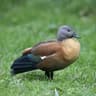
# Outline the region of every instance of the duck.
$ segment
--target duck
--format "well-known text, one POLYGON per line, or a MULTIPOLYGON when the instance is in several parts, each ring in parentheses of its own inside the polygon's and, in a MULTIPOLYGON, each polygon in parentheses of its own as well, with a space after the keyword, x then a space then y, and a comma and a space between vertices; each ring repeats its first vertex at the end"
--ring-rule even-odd
POLYGON ((15 60, 11 66, 11 73, 15 75, 21 73, 30 71, 39 69, 45 72, 45 76, 49 79, 52 80, 54 75, 54 72, 60 70, 61 70, 67 67, 73 63, 77 60, 80 54, 80 44, 79 39, 78 41, 79 36, 70 26, 66 25, 63 25, 59 27, 57 33, 57 38, 55 40, 51 40, 37 43, 37 44, 32 47, 27 48, 23 50, 22 55, 23 56, 21 56, 15 60))

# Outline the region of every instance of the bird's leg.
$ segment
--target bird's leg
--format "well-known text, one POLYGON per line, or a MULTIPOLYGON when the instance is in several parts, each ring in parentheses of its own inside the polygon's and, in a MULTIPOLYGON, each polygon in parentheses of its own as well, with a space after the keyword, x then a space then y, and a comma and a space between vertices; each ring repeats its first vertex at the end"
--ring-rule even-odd
POLYGON ((45 71, 45 76, 49 77, 47 78, 51 80, 53 79, 53 72, 51 72, 45 71))
POLYGON ((53 72, 54 71, 50 72, 50 79, 53 80, 53 74, 54 76, 53 72))
POLYGON ((47 71, 45 71, 45 77, 46 75, 49 79, 49 72, 47 71))

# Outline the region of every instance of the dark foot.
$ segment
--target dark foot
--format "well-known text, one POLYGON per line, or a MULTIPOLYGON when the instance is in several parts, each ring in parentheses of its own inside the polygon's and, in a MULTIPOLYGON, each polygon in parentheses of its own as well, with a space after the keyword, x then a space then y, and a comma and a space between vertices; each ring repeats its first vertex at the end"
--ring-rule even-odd
POLYGON ((51 72, 45 71, 45 76, 49 77, 48 78, 48 79, 53 80, 53 72, 51 72))

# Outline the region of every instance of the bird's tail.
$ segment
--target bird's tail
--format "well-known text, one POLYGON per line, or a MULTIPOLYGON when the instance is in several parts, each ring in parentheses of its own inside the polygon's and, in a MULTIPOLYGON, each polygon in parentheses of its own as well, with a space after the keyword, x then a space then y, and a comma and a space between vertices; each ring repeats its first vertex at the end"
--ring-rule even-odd
POLYGON ((31 54, 27 54, 27 55, 22 56, 15 60, 12 65, 11 68, 11 72, 14 76, 16 74, 25 72, 37 69, 37 64, 41 62, 42 60, 40 56, 36 56, 31 54))

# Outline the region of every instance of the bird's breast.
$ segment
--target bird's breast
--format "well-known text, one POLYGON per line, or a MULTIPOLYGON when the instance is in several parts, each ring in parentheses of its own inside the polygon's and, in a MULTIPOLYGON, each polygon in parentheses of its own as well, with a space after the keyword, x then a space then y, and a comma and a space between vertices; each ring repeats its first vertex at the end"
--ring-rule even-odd
POLYGON ((65 57, 63 58, 70 62, 76 60, 78 58, 80 51, 80 43, 75 39, 67 39, 62 42, 62 47, 64 55, 63 57, 65 57))

